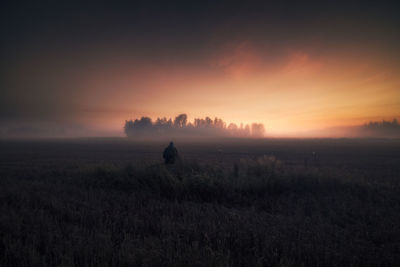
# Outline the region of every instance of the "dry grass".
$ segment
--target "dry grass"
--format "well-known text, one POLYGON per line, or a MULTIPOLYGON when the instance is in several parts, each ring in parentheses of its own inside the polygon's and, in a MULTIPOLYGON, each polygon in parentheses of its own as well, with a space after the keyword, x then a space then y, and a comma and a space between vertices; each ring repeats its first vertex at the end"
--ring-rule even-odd
POLYGON ((318 167, 290 166, 273 156, 260 156, 252 159, 244 157, 236 162, 208 164, 186 161, 175 166, 166 166, 153 162, 144 163, 134 162, 118 165, 106 163, 68 167, 37 166, 29 169, 17 168, 2 169, 0 184, 0 266, 227 266, 393 266, 400 262, 400 192, 397 180, 393 175, 384 179, 375 179, 366 173, 331 167, 318 167))

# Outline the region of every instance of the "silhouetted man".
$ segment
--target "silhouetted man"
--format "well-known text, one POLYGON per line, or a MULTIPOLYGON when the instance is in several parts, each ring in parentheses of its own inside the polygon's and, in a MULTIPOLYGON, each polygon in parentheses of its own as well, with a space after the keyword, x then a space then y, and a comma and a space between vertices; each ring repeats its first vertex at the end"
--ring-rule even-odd
POLYGON ((174 164, 175 161, 178 157, 178 152, 176 148, 175 147, 173 142, 170 142, 169 146, 166 148, 165 149, 163 153, 163 157, 165 161, 165 164, 174 164))

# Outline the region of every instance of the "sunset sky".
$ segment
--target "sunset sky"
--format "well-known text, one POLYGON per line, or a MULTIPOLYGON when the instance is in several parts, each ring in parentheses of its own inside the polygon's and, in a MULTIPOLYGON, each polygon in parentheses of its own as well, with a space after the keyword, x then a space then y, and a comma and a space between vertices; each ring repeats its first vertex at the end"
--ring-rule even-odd
POLYGON ((1 7, 1 27, 0 132, 9 133, 11 129, 25 128, 44 135, 97 136, 121 136, 124 121, 142 116, 159 117, 173 117, 181 113, 187 113, 190 121, 197 117, 219 117, 227 122, 242 123, 263 122, 268 136, 314 136, 319 130, 358 125, 371 120, 400 118, 400 7, 390 2, 380 1, 373 2, 332 1, 329 5, 323 1, 274 4, 267 1, 234 3, 234 1, 217 1, 145 2, 125 4, 93 2, 89 4, 22 2, 1 7))

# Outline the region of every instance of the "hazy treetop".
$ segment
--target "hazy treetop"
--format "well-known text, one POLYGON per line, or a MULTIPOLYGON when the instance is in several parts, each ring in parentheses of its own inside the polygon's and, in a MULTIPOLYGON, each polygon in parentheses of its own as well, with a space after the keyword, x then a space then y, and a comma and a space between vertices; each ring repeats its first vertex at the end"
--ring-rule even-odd
POLYGON ((142 117, 139 119, 125 121, 124 131, 128 137, 144 137, 165 135, 170 136, 175 136, 179 135, 186 136, 221 136, 244 137, 264 137, 265 131, 264 125, 260 123, 255 123, 243 125, 243 123, 239 126, 231 122, 228 127, 226 123, 221 119, 216 117, 212 120, 210 117, 200 118, 195 118, 193 122, 189 122, 186 114, 180 114, 173 119, 169 118, 158 118, 153 122, 151 118, 147 117, 142 117))

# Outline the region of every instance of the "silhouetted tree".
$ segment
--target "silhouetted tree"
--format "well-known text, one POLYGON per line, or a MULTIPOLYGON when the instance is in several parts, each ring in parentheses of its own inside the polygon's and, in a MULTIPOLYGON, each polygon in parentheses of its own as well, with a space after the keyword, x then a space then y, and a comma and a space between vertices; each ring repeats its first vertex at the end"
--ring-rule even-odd
POLYGON ((375 137, 400 137, 400 124, 399 124, 397 119, 393 119, 392 121, 388 121, 382 120, 381 122, 373 121, 370 122, 366 124, 361 127, 361 135, 375 137))
POLYGON ((156 123, 155 121, 155 126, 158 126, 159 127, 167 125, 167 118, 165 117, 161 118, 157 118, 156 123))
POLYGON ((223 120, 216 117, 214 120, 214 127, 221 129, 227 128, 226 127, 226 125, 224 121, 223 120))
POLYGON ((239 128, 238 127, 235 123, 230 123, 228 127, 228 130, 235 131, 239 128))
POLYGON ((166 117, 158 118, 153 123, 150 117, 142 117, 139 119, 125 121, 124 130, 128 137, 146 137, 158 135, 184 135, 203 136, 207 135, 212 136, 225 136, 248 137, 252 136, 255 137, 262 137, 264 134, 264 125, 257 123, 252 124, 252 126, 241 124, 240 128, 235 124, 231 123, 227 128, 225 123, 222 119, 215 117, 213 121, 210 117, 203 118, 195 118, 193 122, 188 122, 187 115, 185 114, 179 114, 172 122, 172 118, 168 119, 166 117))
POLYGON ((253 123, 251 126, 251 135, 254 137, 262 137, 264 136, 265 130, 264 125, 260 123, 253 123))
POLYGON ((187 115, 185 114, 181 114, 177 116, 174 121, 174 126, 178 128, 182 128, 186 127, 187 121, 187 115))
POLYGON ((207 117, 205 119, 205 126, 208 127, 212 127, 213 125, 213 120, 211 118, 207 117))
POLYGON ((151 118, 147 117, 142 117, 140 120, 136 119, 134 120, 136 121, 129 120, 131 121, 126 121, 125 126, 125 133, 129 136, 143 135, 144 134, 152 131, 153 126, 151 118))

